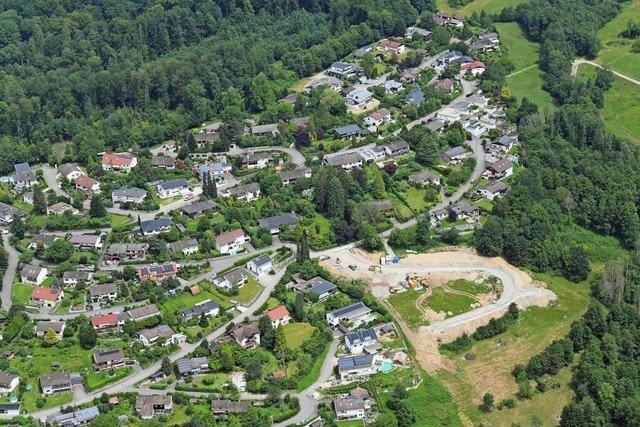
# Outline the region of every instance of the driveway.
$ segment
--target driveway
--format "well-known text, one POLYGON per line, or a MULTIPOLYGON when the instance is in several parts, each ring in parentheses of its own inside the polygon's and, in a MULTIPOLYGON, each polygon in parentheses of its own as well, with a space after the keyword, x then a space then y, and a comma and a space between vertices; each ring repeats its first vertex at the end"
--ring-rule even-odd
POLYGON ((69 198, 69 196, 61 187, 57 179, 57 169, 48 165, 42 165, 41 169, 43 173, 43 177, 47 185, 56 195, 64 197, 69 198))

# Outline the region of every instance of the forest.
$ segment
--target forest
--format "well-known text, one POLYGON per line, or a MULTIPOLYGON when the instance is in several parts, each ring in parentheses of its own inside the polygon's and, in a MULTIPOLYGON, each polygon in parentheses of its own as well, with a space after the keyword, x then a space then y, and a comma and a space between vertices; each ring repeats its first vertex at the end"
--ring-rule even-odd
POLYGON ((120 1, 98 0, 53 1, 37 0, 26 2, 9 0, 0 5, 0 85, 3 90, 0 105, 0 172, 8 172, 15 161, 52 161, 52 144, 70 140, 67 159, 85 161, 99 151, 149 146, 180 135, 183 131, 213 117, 240 120, 249 112, 262 112, 286 94, 288 86, 299 78, 320 70, 349 52, 386 34, 402 33, 429 3, 421 0, 372 0, 353 2, 342 0, 306 0, 292 1, 234 0, 120 1))

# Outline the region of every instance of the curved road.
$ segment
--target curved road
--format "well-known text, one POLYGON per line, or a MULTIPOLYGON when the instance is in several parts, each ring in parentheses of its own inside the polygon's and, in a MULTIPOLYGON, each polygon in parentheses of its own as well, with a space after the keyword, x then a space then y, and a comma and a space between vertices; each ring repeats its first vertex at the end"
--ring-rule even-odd
POLYGON ((605 69, 609 71, 616 76, 626 80, 637 85, 640 85, 640 81, 621 73, 596 62, 582 58, 578 58, 573 61, 571 69, 571 75, 574 76, 577 74, 580 65, 586 64, 591 65, 598 68, 605 69))

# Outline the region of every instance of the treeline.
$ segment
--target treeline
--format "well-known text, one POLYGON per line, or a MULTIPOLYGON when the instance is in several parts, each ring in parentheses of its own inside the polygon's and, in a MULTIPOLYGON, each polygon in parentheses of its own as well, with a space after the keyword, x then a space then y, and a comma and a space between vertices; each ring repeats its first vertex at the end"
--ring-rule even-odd
POLYGON ((286 93, 287 87, 299 77, 321 69, 347 52, 387 34, 399 34, 417 19, 418 11, 430 5, 420 0, 372 0, 353 2, 326 0, 274 1, 213 1, 179 0, 172 2, 96 2, 87 0, 8 2, 0 6, 0 81, 4 90, 0 110, 0 171, 9 171, 12 162, 24 160, 47 160, 52 143, 68 140, 74 141, 68 157, 83 160, 106 148, 120 149, 148 145, 176 136, 185 129, 222 113, 228 101, 240 107, 233 113, 242 117, 245 112, 261 111, 286 93))

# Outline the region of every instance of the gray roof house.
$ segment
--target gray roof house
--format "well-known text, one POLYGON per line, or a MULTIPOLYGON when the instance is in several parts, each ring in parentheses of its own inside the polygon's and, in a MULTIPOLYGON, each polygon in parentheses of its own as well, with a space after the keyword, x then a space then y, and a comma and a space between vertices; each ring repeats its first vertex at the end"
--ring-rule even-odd
POLYGON ((208 359, 205 357, 198 357, 187 359, 185 358, 177 360, 176 363, 177 368, 180 375, 189 375, 198 374, 205 370, 209 369, 208 359))
POLYGON ((341 138, 360 137, 366 135, 368 132, 356 124, 351 124, 347 125, 338 127, 334 130, 336 137, 341 138))
POLYGON ((262 218, 258 220, 259 226, 265 230, 269 230, 271 234, 279 234, 281 227, 286 225, 292 227, 298 224, 299 218, 297 214, 291 212, 286 214, 270 217, 262 218))
POLYGON ((324 158, 324 163, 333 167, 340 167, 346 170, 350 170, 354 167, 362 166, 363 160, 362 156, 356 152, 350 153, 340 154, 333 156, 324 158))
POLYGON ((209 211, 214 211, 218 208, 218 204, 211 200, 206 200, 204 201, 198 202, 184 207, 182 210, 182 214, 189 216, 195 216, 203 213, 209 211))
POLYGON ((112 195, 112 199, 113 203, 123 203, 128 202, 137 203, 141 203, 147 195, 147 191, 143 189, 137 188, 127 188, 123 189, 117 189, 113 190, 112 195))
POLYGON ((215 302, 210 300, 206 300, 196 304, 190 308, 184 309, 180 312, 182 317, 188 319, 196 317, 199 317, 204 314, 206 316, 216 316, 219 312, 219 305, 215 302))
POLYGON ((71 412, 57 414, 47 418, 47 425, 51 426, 66 427, 74 427, 88 424, 92 421, 97 418, 100 413, 97 406, 91 406, 93 407, 75 410, 71 412))
POLYGON ((418 173, 410 175, 408 178, 410 182, 419 185, 431 184, 436 185, 441 185, 441 176, 433 171, 425 170, 418 173))
POLYGON ((326 313, 326 319, 329 325, 333 327, 337 327, 342 323, 347 323, 353 326, 355 326, 373 319, 370 308, 366 306, 363 302, 360 301, 348 306, 326 313))
POLYGON ((418 105, 422 104, 425 100, 425 95, 423 91, 417 87, 413 87, 405 97, 404 99, 405 103, 409 104, 418 105))
POLYGON ((172 221, 171 217, 164 216, 154 219, 140 222, 140 228, 143 235, 147 235, 158 234, 162 232, 170 231, 172 225, 172 221))

